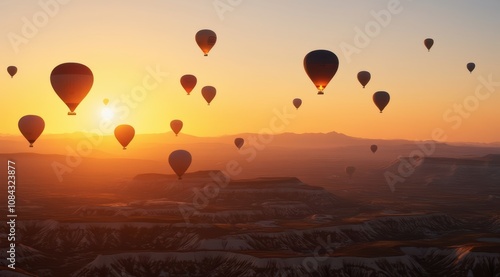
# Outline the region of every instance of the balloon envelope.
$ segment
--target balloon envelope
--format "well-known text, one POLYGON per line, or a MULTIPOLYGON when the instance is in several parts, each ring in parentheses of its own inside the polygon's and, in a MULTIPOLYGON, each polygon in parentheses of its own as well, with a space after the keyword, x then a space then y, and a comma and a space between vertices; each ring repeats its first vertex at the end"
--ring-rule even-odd
POLYGON ((30 147, 33 147, 33 143, 36 141, 43 131, 45 126, 45 122, 44 121, 40 116, 34 115, 24 115, 18 122, 18 127, 20 131, 22 134, 30 144, 30 147))
POLYGON ((197 83, 197 79, 194 75, 186 74, 188 75, 183 75, 180 80, 180 83, 187 93, 188 96, 190 93, 196 85, 197 83))
POLYGON ((425 46, 428 50, 429 52, 434 43, 434 40, 432 38, 428 38, 424 40, 424 44, 425 46))
POLYGON ((192 160, 192 156, 191 155, 188 151, 184 150, 175 150, 169 155, 169 159, 168 160, 171 167, 177 175, 180 181, 181 178, 182 180, 182 176, 190 166, 192 160))
POLYGON ((109 99, 108 98, 104 98, 103 100, 103 104, 106 105, 109 103, 109 99))
POLYGON ((214 31, 206 29, 205 29, 198 31, 195 36, 195 38, 196 42, 204 54, 204 56, 208 56, 209 51, 210 51, 215 44, 217 40, 217 37, 214 31))
POLYGON ((371 78, 371 74, 367 71, 361 71, 357 74, 357 78, 360 83, 363 87, 364 89, 366 85, 367 85, 371 78))
POLYGON ((202 95, 209 105, 216 95, 216 89, 212 86, 206 86, 202 88, 202 95))
POLYGON ((67 115, 76 115, 74 111, 90 90, 93 84, 93 75, 90 69, 85 65, 77 63, 63 63, 54 68, 50 76, 51 84, 54 90, 61 99, 68 107, 70 110, 67 115))
POLYGON ((373 101, 380 111, 381 114, 382 112, 389 102, 390 100, 390 96, 387 92, 383 91, 378 91, 373 94, 373 101))
POLYGON ((475 68, 475 64, 471 62, 467 64, 467 69, 468 69, 471 74, 472 72, 475 68))
POLYGON ((299 98, 295 98, 294 100, 293 98, 293 104, 296 108, 297 109, 301 106, 302 102, 303 101, 299 98))
POLYGON ((176 135, 176 137, 181 130, 183 126, 183 122, 180 120, 173 120, 170 122, 170 126, 172 130, 176 135))
POLYGON ((356 169, 354 166, 347 166, 345 170, 345 171, 349 177, 350 178, 352 178, 352 176, 356 169))
POLYGON ((8 66, 7 69, 7 71, 11 77, 12 78, 17 72, 17 67, 15 66, 8 66))
POLYGON ((377 145, 371 145, 370 148, 373 154, 374 153, 377 151, 378 147, 377 145))
POLYGON ((334 76, 338 69, 339 65, 339 61, 337 56, 333 52, 326 50, 315 50, 308 53, 305 57, 303 63, 304 68, 307 74, 311 80, 318 90, 318 94, 323 94, 323 91, 334 76))
POLYGON ((243 145, 244 143, 244 139, 242 138, 236 138, 234 141, 234 143, 239 150, 243 145))
POLYGON ((132 126, 124 124, 116 127, 114 131, 114 134, 119 143, 122 145, 123 149, 124 151, 130 142, 131 142, 135 135, 135 130, 132 126))

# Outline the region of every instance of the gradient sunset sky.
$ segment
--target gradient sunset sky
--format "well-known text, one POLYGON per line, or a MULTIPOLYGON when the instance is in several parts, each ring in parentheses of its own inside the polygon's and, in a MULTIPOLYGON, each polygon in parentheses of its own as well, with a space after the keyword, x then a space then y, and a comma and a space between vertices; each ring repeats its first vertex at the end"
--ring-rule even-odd
POLYGON ((161 0, 142 1, 56 0, 25 1, 5 0, 0 2, 0 63, 1 109, 4 116, 0 122, 0 134, 20 135, 16 122, 24 115, 35 114, 44 118, 46 125, 45 133, 69 133, 97 129, 102 120, 103 98, 110 98, 110 107, 123 108, 115 113, 112 124, 130 124, 140 133, 160 133, 170 131, 169 122, 175 118, 184 121, 183 133, 198 136, 215 136, 260 131, 268 127, 277 110, 296 115, 282 132, 306 133, 335 131, 358 137, 377 138, 431 139, 433 130, 440 127, 445 133, 448 141, 500 142, 500 132, 497 123, 500 118, 500 1, 430 1, 389 0, 365 1, 295 1, 205 0, 201 1, 161 0), (52 89, 49 78, 53 67, 65 62, 78 62, 87 65, 94 73, 94 86, 76 110, 77 116, 67 116, 68 109, 52 89), (339 69, 321 97, 305 73, 302 63, 305 55, 315 49, 326 49, 336 53, 340 61, 339 69), (124 112, 122 97, 130 97, 134 88, 140 85, 152 69, 163 72, 156 87, 124 112), (199 29, 211 29, 217 33, 218 40, 208 57, 204 57, 193 38, 199 29), (390 93, 392 100, 381 115, 372 101, 372 93, 382 89, 390 93), (178 81, 183 74, 195 74, 199 83, 188 97, 178 81), (201 87, 211 85, 217 88, 217 95, 209 107, 201 96, 201 87), (372 79, 364 90, 355 75, 362 70, 371 71, 372 79), (18 66, 18 74, 11 79, 5 69, 10 65, 18 66), (423 40, 430 37, 436 42, 429 53, 424 46, 423 40), (295 110, 291 101, 298 97, 304 101, 299 110, 295 110), (466 68, 467 62, 475 62, 476 68, 471 75, 466 68), (360 31, 369 36, 368 40, 358 41, 360 31), (23 34, 26 24, 34 24, 35 28, 23 34), (499 84, 488 88, 483 84, 489 80, 499 84), (391 15, 382 22, 376 20, 381 14, 391 15), (461 113, 455 105, 465 105, 461 113), (45 9, 41 3, 49 3, 50 9, 45 9))

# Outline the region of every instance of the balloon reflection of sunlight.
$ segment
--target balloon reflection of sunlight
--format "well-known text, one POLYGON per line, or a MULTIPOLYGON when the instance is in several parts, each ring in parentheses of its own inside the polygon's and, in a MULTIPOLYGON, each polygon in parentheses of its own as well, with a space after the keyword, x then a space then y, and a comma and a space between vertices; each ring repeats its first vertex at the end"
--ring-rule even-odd
POLYGON ((104 107, 101 111, 101 115, 102 119, 107 120, 109 120, 113 119, 114 115, 114 113, 110 108, 106 107, 104 107))

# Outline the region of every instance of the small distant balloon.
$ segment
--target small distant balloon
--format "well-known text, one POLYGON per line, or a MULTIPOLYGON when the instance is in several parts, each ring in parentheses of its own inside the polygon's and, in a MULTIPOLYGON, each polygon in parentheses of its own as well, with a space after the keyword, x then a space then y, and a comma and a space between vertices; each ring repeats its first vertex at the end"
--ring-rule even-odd
POLYGON ((45 126, 45 122, 44 121, 40 116, 34 115, 24 115, 18 122, 18 127, 20 131, 25 138, 30 144, 29 147, 33 147, 33 144, 43 132, 45 126))
POLYGON ((381 114, 382 112, 389 102, 390 100, 390 94, 385 91, 378 91, 373 94, 373 101, 380 111, 381 114))
POLYGON ((304 68, 307 74, 311 80, 318 90, 318 94, 320 95, 324 94, 323 90, 324 90, 330 81, 335 75, 338 69, 339 65, 339 60, 337 56, 332 52, 327 50, 315 50, 308 53, 305 57, 303 63, 304 68))
POLYGON ((202 95, 208 104, 209 105, 216 95, 216 88, 212 86, 206 86, 202 88, 202 95))
POLYGON ((116 127, 114 131, 114 134, 119 143, 122 145, 124 151, 126 148, 130 142, 131 142, 135 135, 135 130, 132 126, 124 124, 116 127))
POLYGON ((244 139, 242 138, 236 138, 234 141, 234 143, 239 150, 244 144, 244 139))
POLYGON ((180 80, 180 83, 187 93, 187 95, 190 95, 190 93, 196 85, 197 83, 197 79, 194 75, 186 74, 188 75, 183 75, 180 80))
POLYGON ((11 77, 12 79, 13 77, 17 72, 17 70, 18 70, 16 66, 8 66, 7 69, 7 71, 11 77))
POLYGON ((297 109, 301 106, 302 102, 303 101, 299 98, 295 98, 294 100, 293 98, 293 104, 296 108, 297 109))
POLYGON ((104 98, 103 100, 103 104, 106 105, 108 105, 109 101, 109 99, 108 98, 104 98))
POLYGON ((472 72, 475 68, 475 63, 471 62, 467 64, 467 69, 468 69, 471 74, 472 72))
POLYGON ((208 56, 209 51, 210 51, 215 44, 217 40, 217 37, 215 32, 211 30, 205 29, 198 31, 195 36, 195 38, 196 42, 204 54, 204 56, 208 56))
POLYGON ((378 150, 378 146, 376 145, 371 145, 370 148, 372 152, 373 153, 374 153, 378 150))
POLYGON ((352 178, 352 176, 354 173, 356 169, 354 166, 347 166, 345 169, 345 171, 349 177, 350 178, 352 178))
POLYGON ((176 135, 176 137, 181 130, 183 126, 183 122, 180 120, 173 120, 170 122, 170 126, 172 130, 176 135))
POLYGON ((186 172, 190 165, 192 161, 192 157, 190 153, 188 151, 184 150, 174 150, 169 156, 168 161, 171 167, 178 177, 179 181, 180 180, 182 179, 182 175, 186 172))
POLYGON ((428 50, 429 53, 430 51, 430 50, 432 47, 434 43, 434 40, 432 38, 428 38, 424 40, 424 44, 425 46, 428 50))
POLYGON ((366 85, 367 85, 371 78, 371 74, 367 71, 361 71, 357 74, 357 78, 360 83, 363 87, 364 89, 366 85))
POLYGON ((50 77, 51 84, 54 90, 61 99, 68 107, 70 110, 67 115, 77 115, 74 111, 80 103, 86 96, 92 87, 94 79, 91 70, 85 65, 77 63, 64 63, 55 67, 52 71, 50 77))

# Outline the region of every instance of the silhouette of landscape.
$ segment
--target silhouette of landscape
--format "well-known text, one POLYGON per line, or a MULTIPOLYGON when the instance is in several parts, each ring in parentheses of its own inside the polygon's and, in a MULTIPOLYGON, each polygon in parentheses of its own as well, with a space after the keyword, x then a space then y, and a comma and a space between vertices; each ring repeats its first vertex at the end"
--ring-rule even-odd
MULTIPOLYGON (((227 137, 176 137, 171 133, 137 136, 139 142, 129 146, 127 158, 118 158, 124 150, 110 137, 103 137, 100 147, 118 150, 106 152, 96 149, 59 182, 51 166, 55 161, 64 164, 67 157, 63 154, 45 154, 57 145, 76 145, 86 136, 82 134, 51 136, 38 145, 39 154, 15 152, 21 137, 2 137, 2 152, 15 151, 8 154, 1 154, 3 160, 10 159, 19 163, 19 183, 16 193, 19 222, 17 227, 19 268, 17 276, 106 276, 208 276, 255 276, 391 276, 466 276, 470 271, 476 276, 495 276, 500 274, 500 255, 498 251, 500 227, 498 212, 500 201, 500 150, 493 146, 388 140, 383 141, 355 138, 334 132, 326 134, 281 134, 251 161, 245 161, 245 145, 238 151, 227 137), (165 154, 153 150, 157 142, 172 141, 171 147, 176 148, 175 141, 181 139, 196 159, 181 181, 165 164, 165 154), (411 172, 392 192, 384 175, 388 172, 398 174, 398 167, 405 161, 413 166, 411 172), (400 155, 418 148, 423 143, 436 147, 433 155, 415 158, 400 155), (223 172, 230 160, 239 162, 242 171, 234 177, 223 172), (344 169, 346 164, 356 165, 356 171, 350 179, 344 169), (379 145, 378 153, 372 153, 367 146, 375 142, 379 145), (30 174, 23 174, 21 168, 31 170, 30 174), (304 144, 304 140, 316 142, 304 144)), ((7 229, 4 225, 1 232, 6 235, 7 229)), ((240 134, 245 138, 255 134, 240 134)))

